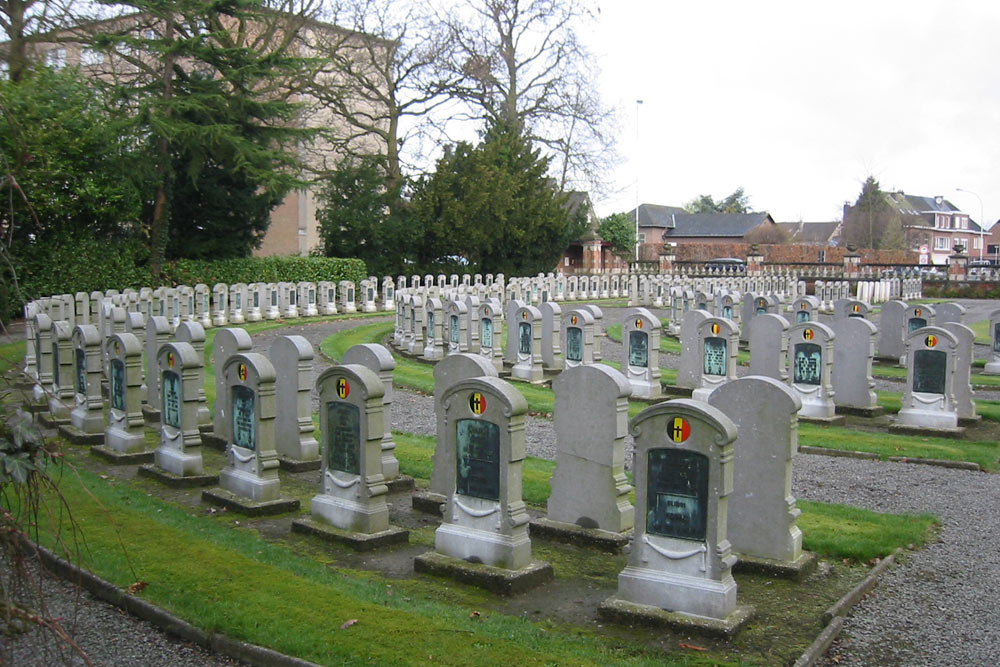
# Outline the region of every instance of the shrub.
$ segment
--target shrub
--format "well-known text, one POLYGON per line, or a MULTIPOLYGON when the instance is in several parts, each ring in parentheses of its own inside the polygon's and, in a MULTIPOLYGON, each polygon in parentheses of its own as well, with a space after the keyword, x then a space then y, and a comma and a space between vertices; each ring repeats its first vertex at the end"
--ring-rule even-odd
POLYGON ((314 282, 350 280, 356 283, 367 277, 365 263, 359 259, 315 257, 292 257, 273 256, 260 258, 241 258, 211 261, 203 260, 179 260, 168 263, 164 268, 165 284, 176 285, 180 284, 191 285, 202 283, 211 286, 217 283, 288 282, 310 281, 314 282))

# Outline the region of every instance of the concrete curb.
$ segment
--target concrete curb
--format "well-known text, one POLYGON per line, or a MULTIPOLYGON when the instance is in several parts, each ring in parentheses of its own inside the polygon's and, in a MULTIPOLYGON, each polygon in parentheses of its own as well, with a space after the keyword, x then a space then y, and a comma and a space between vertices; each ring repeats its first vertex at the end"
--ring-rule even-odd
POLYGON ((825 654, 829 647, 839 634, 843 626, 843 617, 838 616, 833 619, 824 629, 794 664, 794 667, 811 667, 817 663, 825 654))
MULTIPOLYGON (((887 461, 892 462, 910 463, 973 471, 978 472, 982 470, 979 464, 972 462, 913 457, 892 456, 887 457, 887 461)), ((879 454, 849 450, 840 450, 809 446, 800 446, 798 453, 869 460, 879 460, 879 454)))
POLYGON ((206 650, 252 665, 262 667, 320 667, 315 663, 286 655, 273 650, 231 638, 221 634, 204 631, 152 603, 127 593, 113 584, 68 562, 41 545, 34 545, 42 564, 50 571, 69 582, 80 585, 96 597, 181 639, 198 645, 206 650))

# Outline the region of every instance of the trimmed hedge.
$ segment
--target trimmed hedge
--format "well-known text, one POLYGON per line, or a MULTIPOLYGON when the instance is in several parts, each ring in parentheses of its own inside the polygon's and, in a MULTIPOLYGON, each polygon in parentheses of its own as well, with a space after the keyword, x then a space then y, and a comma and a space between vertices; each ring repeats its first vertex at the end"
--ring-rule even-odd
POLYGON ((924 296, 928 298, 941 298, 996 299, 1000 298, 1000 284, 991 281, 987 282, 965 281, 932 281, 924 280, 922 284, 924 296))
POLYGON ((358 259, 319 257, 294 257, 272 256, 260 258, 242 258, 212 261, 198 260, 178 260, 167 264, 164 268, 164 284, 177 285, 194 285, 202 282, 210 287, 217 283, 288 282, 309 281, 313 282, 349 280, 357 283, 367 277, 365 262, 358 259))

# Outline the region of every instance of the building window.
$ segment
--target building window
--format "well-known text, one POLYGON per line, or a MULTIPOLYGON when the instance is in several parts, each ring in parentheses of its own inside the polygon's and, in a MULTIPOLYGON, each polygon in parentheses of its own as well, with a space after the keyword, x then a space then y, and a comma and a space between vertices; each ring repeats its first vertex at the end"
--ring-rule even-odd
POLYGON ((967 238, 963 237, 955 238, 954 243, 961 245, 964 249, 968 250, 970 246, 967 238))
POLYGON ((80 62, 81 66, 94 66, 103 64, 104 60, 104 55, 101 51, 90 49, 84 49, 81 51, 80 62))
POLYGON ((644 233, 639 233, 637 237, 639 243, 645 243, 646 241, 646 234, 644 233))
POLYGON ((56 48, 45 53, 45 64, 55 70, 63 69, 66 65, 66 48, 56 48))
POLYGON ((981 248, 982 246, 982 237, 978 236, 974 237, 973 238, 973 244, 972 248, 977 250, 981 248))
POLYGON ((945 236, 935 236, 934 243, 934 250, 950 250, 949 237, 945 236))

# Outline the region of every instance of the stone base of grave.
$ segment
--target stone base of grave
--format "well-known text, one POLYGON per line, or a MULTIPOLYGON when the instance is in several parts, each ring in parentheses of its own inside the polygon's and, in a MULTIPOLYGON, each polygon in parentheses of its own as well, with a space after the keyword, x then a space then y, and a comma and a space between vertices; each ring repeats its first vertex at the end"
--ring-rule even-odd
POLYGON ((843 415, 835 415, 831 417, 811 417, 803 416, 800 414, 798 418, 799 423, 804 423, 827 426, 842 426, 846 421, 846 417, 843 415))
POLYGON ((50 428, 57 428, 61 426, 66 426, 71 424, 68 415, 64 418, 54 416, 50 411, 45 411, 43 412, 37 412, 38 421, 43 427, 50 428))
POLYGON ((414 570, 418 572, 447 577, 461 582, 479 587, 501 595, 511 595, 521 593, 536 587, 553 579, 553 571, 550 564, 539 561, 533 561, 520 570, 509 570, 480 563, 474 563, 432 552, 426 552, 414 558, 414 570))
POLYGON ((845 406, 839 405, 835 408, 837 415, 844 415, 857 416, 867 418, 873 418, 882 416, 887 412, 883 406, 865 407, 845 406))
POLYGON ((105 434, 103 428, 100 432, 94 433, 87 433, 79 429, 71 424, 63 424, 58 427, 59 433, 63 438, 76 445, 94 445, 103 444, 105 440, 105 434))
POLYGON ((219 478, 217 474, 211 475, 207 474, 183 476, 176 475, 160 468, 153 464, 139 466, 138 473, 141 476, 151 478, 156 480, 171 488, 189 488, 216 485, 219 478))
POLYGON ((600 529, 586 528, 573 524, 551 520, 547 518, 539 518, 529 522, 530 536, 579 546, 596 548, 606 552, 619 553, 630 541, 633 533, 630 529, 627 533, 617 533, 600 529))
POLYGON ((248 516, 267 516, 300 510, 300 503, 298 499, 281 498, 267 501, 254 501, 248 498, 242 497, 220 487, 215 487, 211 489, 207 489, 202 492, 202 500, 248 516))
POLYGON ((292 521, 292 531, 321 538, 325 541, 345 545, 357 551, 369 551, 398 544, 407 544, 409 539, 409 531, 398 527, 392 526, 387 530, 369 534, 344 531, 324 522, 318 521, 312 518, 305 518, 292 521))
POLYGON ((739 559, 732 571, 740 573, 755 573, 797 581, 803 580, 815 571, 818 561, 814 552, 803 551, 799 558, 793 561, 786 561, 763 558, 759 558, 737 554, 739 559))
POLYGON ((372 534, 389 530, 388 507, 385 502, 367 504, 351 498, 343 498, 324 493, 320 493, 313 497, 310 503, 311 515, 328 524, 348 532, 372 534))
POLYGON ((155 427, 160 424, 160 410, 156 409, 144 404, 141 408, 144 420, 147 426, 155 427))
POLYGON ((731 637, 744 627, 754 614, 754 608, 750 606, 737 606, 735 610, 723 619, 717 619, 664 610, 657 607, 633 603, 612 597, 604 601, 600 606, 598 612, 601 618, 615 623, 659 627, 667 627, 687 632, 696 632, 709 635, 731 637))
POLYGON ((103 459, 113 465, 136 465, 154 462, 154 451, 146 451, 124 452, 113 449, 105 445, 96 445, 90 448, 91 453, 103 459))
POLYGON ((22 409, 26 412, 34 414, 44 413, 48 411, 48 406, 47 402, 38 402, 28 398, 22 402, 22 409))
POLYGON ((527 367, 514 365, 511 369, 511 374, 510 379, 516 381, 520 381, 538 385, 544 384, 548 381, 540 367, 527 367))
POLYGON ((415 481, 413 477, 406 475, 399 475, 395 478, 384 482, 387 487, 390 494, 399 493, 405 493, 412 492, 415 488, 415 481))
POLYGON ((964 428, 977 426, 982 420, 982 415, 976 415, 972 417, 959 417, 958 422, 959 426, 964 428))
POLYGON ((443 495, 428 491, 415 491, 411 498, 412 509, 439 516, 443 515, 445 506, 447 502, 447 497, 443 495))
POLYGON ((213 431, 201 432, 202 444, 218 451, 224 451, 228 443, 225 439, 219 436, 213 431))
POLYGON ((904 435, 911 435, 960 439, 964 437, 965 429, 961 427, 949 428, 936 428, 925 426, 918 426, 903 424, 891 424, 888 429, 889 433, 904 435))
POLYGON ((980 372, 984 375, 1000 375, 1000 362, 991 361, 985 364, 984 369, 980 372))
POLYGON ((719 580, 630 565, 623 569, 618 578, 618 593, 615 598, 638 605, 679 612, 685 615, 709 619, 722 620, 729 618, 737 608, 737 585, 731 575, 719 580))
POLYGON ((205 424, 199 424, 198 429, 200 434, 211 433, 215 429, 211 423, 205 424))
POLYGON ((669 398, 683 397, 690 398, 694 390, 690 388, 673 385, 663 384, 662 389, 664 396, 653 399, 641 397, 631 396, 628 400, 637 400, 641 402, 651 403, 660 402, 669 398))
POLYGON ((279 456, 278 458, 280 469, 285 471, 294 473, 305 472, 315 470, 319 470, 322 466, 322 459, 320 458, 305 460, 292 459, 287 457, 279 456))

